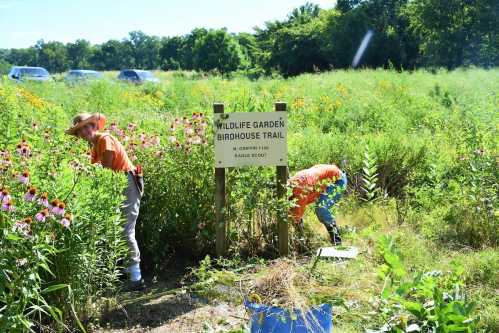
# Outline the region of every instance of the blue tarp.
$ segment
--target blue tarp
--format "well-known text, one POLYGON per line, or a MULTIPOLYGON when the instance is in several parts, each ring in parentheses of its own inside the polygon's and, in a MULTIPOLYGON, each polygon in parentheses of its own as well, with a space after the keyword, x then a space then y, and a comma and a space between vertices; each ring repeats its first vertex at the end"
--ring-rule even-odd
POLYGON ((269 306, 250 302, 245 299, 244 304, 251 314, 250 322, 251 328, 251 333, 332 333, 332 308, 331 304, 323 304, 312 308, 304 314, 299 310, 294 310, 290 312, 289 310, 274 306, 269 306))

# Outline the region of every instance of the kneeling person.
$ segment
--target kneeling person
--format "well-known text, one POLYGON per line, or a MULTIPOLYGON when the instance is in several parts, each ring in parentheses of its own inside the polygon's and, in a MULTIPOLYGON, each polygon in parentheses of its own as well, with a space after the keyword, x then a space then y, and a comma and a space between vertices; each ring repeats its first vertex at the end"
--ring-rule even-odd
POLYGON ((337 227, 335 218, 331 211, 334 204, 338 202, 346 189, 347 183, 347 175, 335 165, 320 164, 304 170, 298 171, 294 176, 290 178, 290 182, 292 189, 292 193, 291 200, 296 200, 296 206, 292 208, 290 214, 297 224, 303 223, 302 219, 306 206, 311 203, 315 203, 315 212, 320 222, 324 224, 334 245, 341 245, 341 239, 339 231, 337 227))

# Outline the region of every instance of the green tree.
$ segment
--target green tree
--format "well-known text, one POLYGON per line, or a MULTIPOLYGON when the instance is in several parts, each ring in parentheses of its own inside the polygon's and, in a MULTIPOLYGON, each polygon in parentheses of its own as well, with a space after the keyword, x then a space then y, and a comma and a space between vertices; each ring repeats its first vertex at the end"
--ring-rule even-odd
POLYGON ((291 13, 288 16, 288 24, 301 24, 310 22, 313 19, 319 16, 320 10, 320 6, 307 2, 306 4, 297 8, 293 9, 291 13))
POLYGON ((179 36, 172 37, 166 37, 161 40, 161 46, 159 52, 160 63, 160 67, 164 70, 177 70, 182 68, 182 50, 184 42, 183 38, 179 36))
POLYGON ((72 43, 68 43, 66 46, 68 59, 69 61, 69 66, 74 69, 81 68, 79 69, 89 68, 90 65, 89 62, 91 55, 91 45, 89 41, 83 39, 79 39, 72 43))
POLYGON ((204 36, 196 40, 193 49, 194 68, 205 71, 216 70, 223 74, 236 70, 240 66, 243 56, 239 45, 234 37, 227 33, 226 29, 220 29, 216 30, 211 30, 204 36))
POLYGON ((29 48, 21 49, 11 49, 7 56, 6 61, 14 65, 23 66, 36 66, 38 63, 38 51, 34 46, 29 48))
POLYGON ((63 43, 55 41, 48 42, 46 43, 42 40, 37 42, 36 47, 38 51, 38 64, 43 67, 44 67, 50 72, 62 72, 68 69, 69 65, 66 47, 63 43))
POLYGON ((354 8, 362 2, 364 0, 337 0, 336 2, 335 9, 336 9, 342 13, 345 13, 349 11, 354 8))
POLYGON ((161 44, 159 38, 155 36, 150 36, 146 34, 141 31, 133 31, 129 33, 129 39, 125 41, 133 51, 135 62, 135 67, 143 69, 154 69, 159 67, 159 52, 161 44))
POLYGON ((117 40, 110 40, 96 47, 91 58, 91 62, 97 69, 106 70, 119 70, 125 68, 134 67, 134 55, 131 46, 127 41, 121 42, 117 40))
POLYGON ((195 69, 194 58, 194 51, 195 45, 197 41, 202 39, 208 34, 208 30, 204 28, 195 28, 190 34, 186 35, 183 39, 182 47, 181 51, 182 59, 181 63, 183 68, 189 70, 195 69))
POLYGON ((410 23, 410 28, 421 40, 419 47, 422 63, 433 66, 444 66, 452 68, 468 64, 497 65, 499 60, 499 2, 495 0, 420 0, 408 2, 405 13, 410 23))
POLYGON ((305 72, 311 72, 315 70, 324 69, 328 67, 328 62, 324 55, 321 46, 322 38, 325 28, 325 21, 319 18, 311 18, 307 21, 299 20, 297 24, 290 25, 278 30, 274 35, 271 50, 271 55, 269 59, 269 66, 280 69, 280 72, 286 76, 299 74, 305 72))

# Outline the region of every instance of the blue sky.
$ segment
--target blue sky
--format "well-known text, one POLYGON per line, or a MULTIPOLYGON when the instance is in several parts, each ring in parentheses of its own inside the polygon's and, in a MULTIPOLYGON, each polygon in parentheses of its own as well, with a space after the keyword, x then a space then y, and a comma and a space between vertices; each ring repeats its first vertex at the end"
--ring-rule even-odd
MULTIPOLYGON (((89 40, 93 44, 101 43, 110 39, 123 39, 130 31, 141 30, 149 35, 170 36, 188 34, 194 27, 217 28, 226 27, 229 32, 252 32, 254 26, 262 27, 265 21, 285 18, 291 10, 304 4, 307 0, 168 0, 161 1, 155 0, 0 0, 0 48, 19 48, 34 45, 37 40, 71 42, 81 38, 89 40)), ((317 4, 322 8, 332 8, 336 0, 317 0, 312 2, 317 4)))

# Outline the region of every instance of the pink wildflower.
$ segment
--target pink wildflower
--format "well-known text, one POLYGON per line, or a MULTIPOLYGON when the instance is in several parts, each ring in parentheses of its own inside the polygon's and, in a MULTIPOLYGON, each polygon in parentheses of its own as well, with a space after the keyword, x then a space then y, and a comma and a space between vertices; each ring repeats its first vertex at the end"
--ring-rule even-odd
POLYGON ((117 126, 115 122, 114 122, 110 124, 110 129, 111 131, 115 131, 117 130, 117 126))
POLYGON ((46 218, 49 214, 49 213, 48 209, 44 209, 35 215, 35 219, 40 222, 45 222, 46 218))
POLYGON ((6 193, 2 198, 1 202, 4 203, 10 202, 11 200, 11 196, 7 191, 7 195, 6 193))
POLYGON ((22 144, 18 144, 16 150, 18 153, 20 155, 24 157, 29 157, 31 154, 31 150, 29 145, 20 143, 22 144))
POLYGON ((160 144, 160 137, 158 135, 154 135, 151 141, 152 144, 156 146, 159 146, 160 144))
POLYGON ((176 137, 174 136, 170 136, 168 139, 169 142, 173 144, 178 142, 176 137))
POLYGON ((34 122, 32 124, 32 128, 35 132, 38 128, 38 125, 34 122))
POLYGON ((37 200, 36 199, 36 188, 32 187, 30 187, 26 193, 24 197, 25 201, 29 202, 37 200))
POLYGON ((187 135, 193 135, 194 133, 194 129, 192 127, 188 126, 184 128, 184 134, 187 135))
POLYGON ((54 214, 61 216, 63 216, 65 213, 65 204, 61 201, 59 201, 58 206, 53 210, 54 214))
POLYGON ((71 224, 72 218, 71 214, 67 213, 64 217, 60 222, 61 225, 66 228, 69 228, 70 224, 71 224))
POLYGON ((137 125, 133 123, 129 123, 127 127, 129 131, 134 131, 136 129, 137 125))
POLYGON ((43 206, 48 208, 50 205, 48 199, 48 193, 46 192, 42 194, 38 200, 38 203, 43 206))
POLYGON ((9 191, 7 189, 3 188, 1 189, 0 190, 0 201, 1 203, 6 196, 9 196, 7 200, 11 200, 10 199, 9 191))
POLYGON ((20 182, 25 185, 29 183, 29 173, 28 171, 24 171, 23 173, 19 175, 18 180, 20 182))
POLYGON ((1 207, 3 211, 11 212, 11 211, 15 210, 15 208, 12 201, 11 200, 5 201, 5 197, 4 200, 2 202, 2 207, 1 207))

